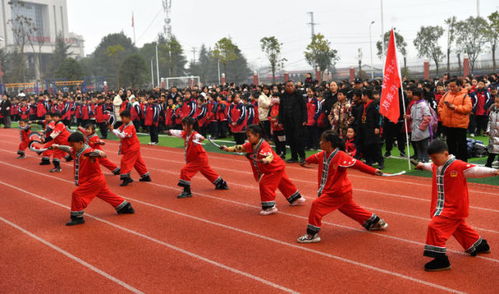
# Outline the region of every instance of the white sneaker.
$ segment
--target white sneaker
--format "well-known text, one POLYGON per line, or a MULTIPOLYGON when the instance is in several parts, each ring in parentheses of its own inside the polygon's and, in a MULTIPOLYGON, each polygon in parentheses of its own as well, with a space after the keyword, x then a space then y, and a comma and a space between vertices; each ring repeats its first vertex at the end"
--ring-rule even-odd
POLYGON ((266 216, 267 215, 276 214, 278 211, 277 207, 275 205, 272 207, 267 209, 263 209, 260 211, 260 215, 262 215, 266 216))
POLYGON ((380 218, 378 222, 370 228, 369 227, 369 231, 379 231, 386 230, 388 228, 388 224, 382 219, 380 218))
POLYGON ((306 200, 306 198, 302 196, 301 197, 295 200, 294 202, 290 203, 290 206, 301 206, 305 204, 306 200))
POLYGON ((299 243, 316 243, 321 241, 320 237, 319 237, 318 233, 317 233, 312 236, 313 235, 306 234, 298 238, 297 241, 299 243))

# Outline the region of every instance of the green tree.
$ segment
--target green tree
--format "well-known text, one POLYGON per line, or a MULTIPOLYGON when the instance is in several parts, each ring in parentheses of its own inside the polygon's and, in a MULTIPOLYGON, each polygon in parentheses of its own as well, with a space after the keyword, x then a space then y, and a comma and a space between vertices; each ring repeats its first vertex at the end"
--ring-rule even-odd
MULTIPOLYGON (((14 38, 15 43, 15 47, 14 51, 16 52, 15 57, 17 57, 16 63, 17 63, 13 70, 12 74, 14 79, 18 82, 22 82, 26 81, 27 70, 28 64, 25 52, 26 45, 30 44, 30 38, 36 31, 36 27, 32 19, 28 17, 19 14, 15 14, 13 18, 8 20, 8 23, 11 27, 14 38)), ((24 5, 19 1, 12 1, 8 4, 12 6, 12 11, 16 11, 19 5, 24 5)))
POLYGON ((66 58, 58 68, 55 73, 55 77, 58 78, 66 80, 81 80, 84 76, 82 67, 81 66, 77 60, 73 58, 66 58))
POLYGON ((270 37, 265 37, 260 40, 261 49, 266 55, 269 61, 271 66, 272 78, 272 82, 275 83, 275 76, 276 70, 283 67, 284 63, 288 59, 284 58, 281 58, 281 49, 282 45, 274 35, 270 37))
POLYGON ((457 21, 455 16, 454 16, 445 20, 445 24, 447 25, 447 55, 446 53, 447 61, 447 71, 449 74, 450 70, 450 57, 452 44, 454 43, 456 36, 455 28, 456 22, 457 21))
MULTIPOLYGON (((232 82, 239 83, 244 83, 248 81, 249 76, 251 76, 252 72, 249 68, 247 61, 240 49, 236 46, 234 50, 234 53, 236 57, 235 59, 227 63, 227 70, 226 74, 230 77, 232 82)), ((217 63, 212 63, 215 64, 217 63)))
POLYGON ((487 22, 484 18, 480 17, 469 17, 467 20, 456 22, 456 41, 457 45, 463 53, 467 54, 469 58, 470 62, 471 72, 474 72, 475 63, 478 57, 483 50, 485 45, 487 41, 487 34, 488 26, 487 22))
POLYGON ((418 57, 425 57, 434 61, 436 68, 436 74, 439 75, 439 65, 440 61, 444 56, 441 48, 438 43, 440 38, 443 34, 444 30, 441 26, 422 26, 417 34, 416 38, 413 43, 416 48, 418 52, 418 57))
POLYGON ((236 48, 237 46, 233 43, 231 39, 225 37, 216 42, 213 52, 213 56, 217 59, 218 62, 222 63, 224 71, 227 77, 227 67, 228 63, 237 59, 238 57, 236 53, 236 48))
POLYGON ((160 39, 158 50, 159 50, 160 64, 160 69, 169 77, 181 76, 185 75, 185 65, 187 64, 187 60, 184 54, 183 49, 181 45, 178 41, 174 35, 169 39, 160 39))
POLYGON ((69 56, 69 51, 70 45, 65 43, 65 42, 64 38, 62 34, 59 34, 56 39, 55 46, 54 50, 50 59, 50 63, 48 73, 50 77, 55 77, 56 73, 59 69, 66 61, 69 56))
POLYGON ((495 73, 496 69, 496 62, 495 53, 497 44, 499 37, 499 12, 495 10, 495 12, 488 16, 489 24, 487 31, 487 39, 491 46, 491 50, 493 63, 493 70, 495 73))
MULTIPOLYGON (((398 51, 399 50, 403 57, 403 61, 404 65, 403 72, 407 72, 407 44, 404 39, 403 36, 396 31, 394 31, 395 40, 397 47, 398 51)), ((384 34, 383 39, 384 46, 382 46, 382 42, 380 41, 379 40, 376 44, 377 50, 377 55, 381 60, 386 54, 386 53, 390 36, 390 31, 389 31, 384 34)))
POLYGON ((338 55, 337 50, 331 48, 331 43, 321 34, 315 34, 312 39, 311 43, 306 47, 304 54, 307 61, 313 68, 320 71, 322 76, 325 70, 326 70, 333 66, 339 58, 338 55))
POLYGON ((90 61, 86 63, 92 75, 105 77, 111 87, 116 87, 118 83, 118 78, 120 66, 127 57, 137 52, 137 50, 130 39, 122 33, 115 33, 105 36, 90 57, 90 61))
POLYGON ((146 64, 143 58, 138 54, 134 54, 127 57, 123 62, 120 67, 119 72, 119 86, 134 87, 132 88, 144 86, 145 82, 146 82, 147 70, 146 64))

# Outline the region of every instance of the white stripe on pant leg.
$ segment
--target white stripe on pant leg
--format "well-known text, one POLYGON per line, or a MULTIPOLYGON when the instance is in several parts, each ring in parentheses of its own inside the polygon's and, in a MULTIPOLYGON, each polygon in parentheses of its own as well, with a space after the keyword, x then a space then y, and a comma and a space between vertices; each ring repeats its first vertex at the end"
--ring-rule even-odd
MULTIPOLYGON (((277 289, 281 290, 285 292, 294 294, 299 292, 293 290, 272 282, 251 274, 226 265, 196 254, 186 250, 162 241, 154 238, 121 226, 95 216, 88 214, 86 216, 101 222, 109 225, 113 227, 145 239, 161 245, 184 254, 200 260, 220 268, 224 269, 233 273, 241 275, 277 289)), ((31 196, 45 201, 65 209, 69 209, 69 207, 60 203, 28 191, 13 185, 0 181, 0 184, 4 185, 11 188, 22 192, 31 196)), ((139 291, 138 293, 143 293, 139 291)))
POLYGON ((114 282, 136 294, 142 294, 143 292, 122 281, 115 277, 109 274, 90 264, 59 247, 36 235, 19 226, 0 216, 0 220, 14 228, 49 247, 54 250, 73 260, 87 268, 104 277, 114 282))

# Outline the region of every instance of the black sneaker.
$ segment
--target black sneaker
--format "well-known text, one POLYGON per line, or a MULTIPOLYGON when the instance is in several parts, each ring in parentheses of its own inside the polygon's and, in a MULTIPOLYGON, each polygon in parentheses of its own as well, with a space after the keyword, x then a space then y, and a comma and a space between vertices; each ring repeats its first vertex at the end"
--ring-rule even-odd
POLYGON ((391 153, 389 152, 385 152, 384 157, 390 157, 391 155, 391 153))
POLYGON ((50 170, 48 171, 51 173, 59 173, 63 170, 61 168, 57 168, 55 167, 50 170))
POLYGON ((448 270, 451 268, 450 263, 447 256, 445 255, 442 257, 437 257, 435 258, 431 261, 425 264, 424 269, 429 272, 440 271, 448 270))
POLYGON ((124 177, 122 184, 121 182, 120 186, 126 186, 134 181, 132 180, 134 179, 129 178, 131 177, 126 177, 125 179, 124 177))
POLYGON ((69 155, 65 157, 66 162, 69 162, 73 160, 72 156, 70 155, 69 155))
POLYGON ((222 179, 222 180, 218 182, 215 186, 215 190, 229 190, 229 188, 227 184, 227 182, 222 179))
POLYGON ((292 158, 285 161, 288 163, 297 163, 298 161, 298 159, 292 158))
POLYGON ((150 182, 152 181, 149 175, 145 175, 147 176, 143 176, 138 180, 141 182, 150 182))
POLYGON ((113 171, 113 175, 120 175, 120 168, 118 168, 113 171))
POLYGON ((400 157, 405 157, 403 158, 407 157, 406 153, 404 152, 400 152, 400 157))
POLYGON ((117 211, 118 214, 133 214, 135 213, 134 209, 131 204, 131 203, 128 202, 127 204, 118 210, 117 211))
POLYGON ((470 253, 471 256, 475 256, 479 254, 486 254, 491 252, 490 249, 490 247, 485 239, 482 240, 482 241, 476 248, 472 253, 470 253))
POLYGON ((19 154, 19 156, 15 159, 24 159, 25 158, 25 154, 19 154))
POLYGON ((71 221, 68 222, 64 225, 69 226, 71 226, 83 224, 85 223, 85 221, 83 217, 77 217, 71 216, 71 221))
POLYGON ((183 191, 181 194, 177 195, 177 198, 181 199, 185 198, 189 198, 192 197, 192 193, 187 191, 183 191))

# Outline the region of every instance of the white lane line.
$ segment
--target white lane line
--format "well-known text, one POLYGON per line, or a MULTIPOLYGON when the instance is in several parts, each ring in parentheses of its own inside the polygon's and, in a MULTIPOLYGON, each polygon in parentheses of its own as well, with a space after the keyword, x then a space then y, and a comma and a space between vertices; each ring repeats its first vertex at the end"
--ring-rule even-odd
MULTIPOLYGON (((264 284, 288 293, 300 293, 280 285, 251 274, 226 265, 204 257, 189 251, 173 245, 154 238, 138 232, 97 217, 90 214, 85 214, 86 216, 126 232, 137 236, 161 245, 194 258, 205 262, 215 266, 260 282, 264 284)), ((70 207, 37 194, 28 191, 0 180, 0 184, 1 184, 29 195, 70 211, 70 207)), ((136 293, 142 293, 141 291, 136 293)))
MULTIPOLYGON (((453 293, 465 293, 458 290, 450 288, 440 285, 395 272, 366 264, 323 252, 304 247, 278 240, 273 238, 215 222, 162 207, 135 199, 134 201, 175 214, 193 219, 216 226, 242 233, 251 236, 289 247, 316 254, 378 272, 414 282, 423 285, 453 293)), ((119 229, 162 245, 190 256, 225 269, 259 281, 265 284, 289 293, 299 293, 292 290, 250 274, 219 263, 203 257, 191 252, 151 237, 105 220, 89 214, 85 215, 119 229)), ((55 205, 69 210, 69 207, 52 200, 7 183, 0 181, 0 183, 11 188, 22 192, 31 196, 48 202, 55 205)))
MULTIPOLYGON (((372 232, 368 232, 364 230, 354 227, 327 222, 323 222, 323 224, 329 225, 359 232, 373 234, 377 236, 415 245, 422 247, 426 244, 423 243, 398 237, 380 233, 372 232)), ((223 202, 234 204, 241 206, 257 209, 260 209, 261 207, 242 202, 237 201, 218 197, 207 194, 195 192, 192 194, 202 197, 223 202)), ((46 177, 53 178, 70 184, 74 184, 74 182, 50 175, 28 169, 10 164, 2 161, 0 161, 0 164, 2 164, 46 177)), ((175 191, 179 191, 177 186, 168 186, 151 182, 150 181, 149 185, 153 185, 175 191)), ((303 216, 293 214, 280 211, 279 214, 305 220, 308 220, 308 218, 303 216)), ((476 258, 485 260, 497 263, 499 263, 499 260, 487 257, 477 256, 476 258)), ((463 255, 467 255, 466 253, 459 251, 451 249, 447 249, 448 252, 452 252, 456 254, 463 255)), ((143 201, 129 197, 123 197, 128 199, 143 203, 148 203, 143 201)))
MULTIPOLYGON (((96 273, 108 279, 125 288, 129 290, 133 293, 140 294, 145 293, 119 279, 90 264, 87 262, 77 257, 65 250, 42 238, 29 231, 10 221, 0 216, 0 221, 1 221, 40 242, 70 259, 78 263, 96 273)), ((2 182, 0 182, 4 185, 11 186, 2 182)))

